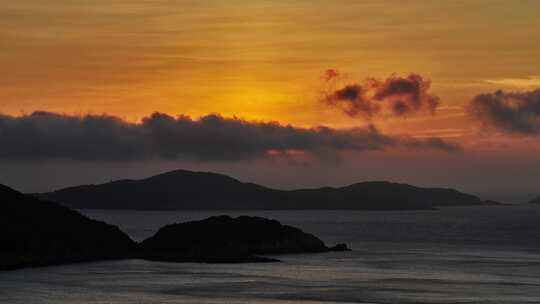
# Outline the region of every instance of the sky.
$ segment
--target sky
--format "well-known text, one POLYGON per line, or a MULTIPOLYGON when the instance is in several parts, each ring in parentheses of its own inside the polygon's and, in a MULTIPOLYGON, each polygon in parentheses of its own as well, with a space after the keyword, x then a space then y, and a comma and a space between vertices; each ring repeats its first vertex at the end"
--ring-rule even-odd
POLYGON ((80 0, 21 0, 4 2, 0 11, 0 105, 0 182, 30 193, 85 183, 98 183, 121 178, 138 178, 178 168, 221 172, 245 180, 280 188, 336 186, 367 180, 387 180, 423 186, 452 187, 488 198, 520 203, 540 194, 540 24, 540 1, 418 1, 278 1, 80 0))

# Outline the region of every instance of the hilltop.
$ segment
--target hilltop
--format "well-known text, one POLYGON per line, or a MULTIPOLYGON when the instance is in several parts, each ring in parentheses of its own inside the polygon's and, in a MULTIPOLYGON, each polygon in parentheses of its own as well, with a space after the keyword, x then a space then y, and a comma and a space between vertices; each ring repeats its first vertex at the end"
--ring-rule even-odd
POLYGON ((343 187, 325 187, 312 189, 278 190, 251 183, 245 183, 225 175, 207 172, 196 172, 184 170, 177 170, 139 180, 121 180, 102 184, 77 186, 37 195, 42 198, 58 202, 75 209, 125 209, 148 210, 250 210, 333 209, 368 210, 411 210, 432 209, 438 206, 455 206, 488 205, 493 203, 484 201, 474 195, 463 193, 453 189, 437 188, 422 188, 409 185, 382 181, 357 183, 343 187))

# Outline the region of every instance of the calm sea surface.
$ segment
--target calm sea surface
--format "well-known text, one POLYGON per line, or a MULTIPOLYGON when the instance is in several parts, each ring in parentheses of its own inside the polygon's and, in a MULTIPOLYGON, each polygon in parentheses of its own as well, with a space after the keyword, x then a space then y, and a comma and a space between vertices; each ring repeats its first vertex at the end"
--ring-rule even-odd
POLYGON ((540 206, 512 206, 508 207, 485 207, 451 208, 435 211, 388 212, 342 211, 258 211, 166 212, 82 210, 90 217, 118 225, 135 240, 141 240, 153 234, 160 227, 169 223, 200 219, 219 214, 242 215, 255 215, 273 218, 315 234, 329 244, 347 242, 354 252, 279 256, 283 263, 217 265, 185 263, 181 264, 153 262, 138 260, 110 261, 20 270, 0 273, 0 303, 288 303, 540 303, 540 206))

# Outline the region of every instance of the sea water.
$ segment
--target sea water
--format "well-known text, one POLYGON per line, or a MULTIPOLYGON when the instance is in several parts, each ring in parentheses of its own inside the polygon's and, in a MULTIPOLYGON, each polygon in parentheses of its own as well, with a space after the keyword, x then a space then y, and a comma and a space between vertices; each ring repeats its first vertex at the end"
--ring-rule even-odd
POLYGON ((171 223, 202 219, 214 215, 254 215, 273 218, 315 234, 328 244, 347 243, 354 251, 277 256, 281 263, 245 264, 219 264, 167 263, 136 260, 108 261, 18 270, 0 273, 0 303, 262 303, 540 303, 540 206, 482 207, 445 208, 437 211, 383 211, 377 212, 333 210, 329 211, 135 211, 81 210, 87 216, 118 225, 135 240, 139 241, 155 233, 159 227, 171 223))

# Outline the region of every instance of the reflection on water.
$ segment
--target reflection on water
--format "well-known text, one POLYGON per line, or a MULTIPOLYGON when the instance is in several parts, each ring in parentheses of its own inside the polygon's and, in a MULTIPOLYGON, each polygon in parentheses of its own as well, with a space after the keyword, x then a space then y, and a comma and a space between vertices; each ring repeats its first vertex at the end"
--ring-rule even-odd
POLYGON ((168 223, 204 218, 216 214, 249 214, 274 218, 318 235, 328 243, 347 242, 355 251, 318 254, 279 256, 283 263, 218 265, 161 263, 138 260, 112 261, 29 269, 0 273, 0 303, 254 303, 461 303, 540 303, 540 208, 527 206, 508 207, 454 208, 439 211, 389 212, 311 211, 192 212, 84 211, 89 216, 119 225, 135 239, 140 240, 154 233, 157 228, 168 223))

